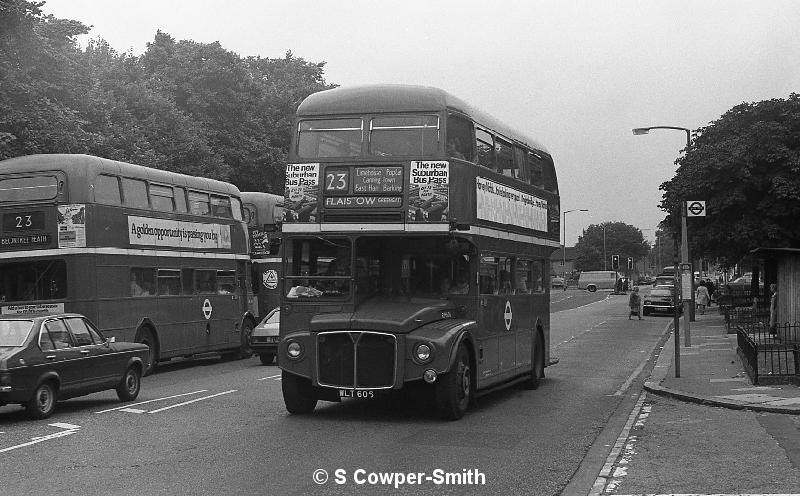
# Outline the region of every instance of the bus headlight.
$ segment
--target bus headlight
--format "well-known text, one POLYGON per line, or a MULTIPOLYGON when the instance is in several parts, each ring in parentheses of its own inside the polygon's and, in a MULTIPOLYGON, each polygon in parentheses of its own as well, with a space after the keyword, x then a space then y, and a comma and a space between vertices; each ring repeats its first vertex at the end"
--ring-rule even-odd
POLYGON ((432 350, 431 345, 425 343, 421 343, 415 346, 413 355, 416 360, 422 363, 425 363, 431 360, 432 354, 432 350))
POLYGON ((287 345, 287 354, 289 358, 296 359, 301 356, 303 351, 302 346, 299 342, 295 341, 290 341, 287 345))

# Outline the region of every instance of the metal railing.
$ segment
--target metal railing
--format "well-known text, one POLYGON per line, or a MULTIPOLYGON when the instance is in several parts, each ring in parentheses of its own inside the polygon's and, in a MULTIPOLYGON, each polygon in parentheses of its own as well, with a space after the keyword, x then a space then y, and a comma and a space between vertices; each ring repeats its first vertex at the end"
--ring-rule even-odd
POLYGON ((753 322, 741 322, 736 326, 737 340, 737 351, 753 384, 795 383, 800 386, 800 322, 780 324, 771 330, 765 321, 755 321, 753 322))

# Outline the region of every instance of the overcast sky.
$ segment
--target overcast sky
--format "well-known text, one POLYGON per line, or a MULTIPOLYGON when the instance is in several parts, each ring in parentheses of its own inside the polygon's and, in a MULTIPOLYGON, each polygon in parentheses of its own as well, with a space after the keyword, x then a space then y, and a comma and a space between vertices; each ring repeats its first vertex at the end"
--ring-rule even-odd
POLYGON ((325 81, 344 86, 368 83, 400 83, 436 86, 455 94, 545 144, 555 159, 560 187, 562 210, 590 209, 566 215, 566 242, 571 247, 587 225, 617 220, 636 226, 652 242, 657 224, 662 220, 660 183, 673 177, 676 159, 687 141, 683 131, 660 130, 644 136, 632 136, 631 128, 658 125, 678 126, 693 129, 708 125, 738 103, 786 97, 800 88, 800 1, 589 1, 535 0, 481 2, 469 0, 329 1, 87 0, 47 0, 44 11, 57 17, 78 20, 93 27, 89 37, 106 39, 117 51, 141 54, 159 29, 178 40, 215 41, 242 56, 282 57, 288 51, 310 62, 325 62, 325 81))

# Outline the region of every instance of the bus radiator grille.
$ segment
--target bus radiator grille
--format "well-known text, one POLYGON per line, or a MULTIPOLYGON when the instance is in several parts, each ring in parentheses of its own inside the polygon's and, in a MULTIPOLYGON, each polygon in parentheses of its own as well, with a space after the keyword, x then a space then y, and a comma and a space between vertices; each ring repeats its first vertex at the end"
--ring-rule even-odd
POLYGON ((321 333, 318 336, 318 378, 321 385, 350 388, 389 388, 393 386, 395 377, 396 338, 391 335, 379 333, 342 331, 321 333))

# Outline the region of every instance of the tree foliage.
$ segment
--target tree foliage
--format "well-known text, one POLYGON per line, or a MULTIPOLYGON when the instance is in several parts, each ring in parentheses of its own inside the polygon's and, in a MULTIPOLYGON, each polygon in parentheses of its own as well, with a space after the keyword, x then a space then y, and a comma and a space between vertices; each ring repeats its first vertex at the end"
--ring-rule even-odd
POLYGON ((793 93, 786 99, 776 99, 737 105, 708 126, 696 131, 688 151, 676 162, 679 166, 674 177, 660 186, 664 193, 660 207, 669 213, 663 223, 674 232, 680 232, 680 206, 682 200, 706 200, 706 217, 688 218, 688 234, 692 257, 717 258, 729 265, 735 264, 756 247, 800 247, 800 223, 796 222, 800 214, 800 95, 793 93))
POLYGON ((159 31, 141 56, 117 53, 103 39, 92 40, 84 50, 77 45, 76 38, 90 29, 78 21, 57 19, 40 11, 43 3, 20 0, 0 0, 0 159, 35 153, 86 153, 172 171, 230 181, 243 190, 281 193, 295 107, 309 94, 332 87, 323 80, 324 63, 310 63, 287 52, 284 58, 241 57, 218 44, 174 40, 169 34, 159 31))
POLYGON ((576 244, 576 255, 575 268, 582 271, 612 269, 611 260, 612 255, 619 255, 621 268, 624 268, 628 257, 638 260, 647 255, 650 248, 640 229, 622 222, 605 222, 601 224, 593 224, 587 227, 579 238, 576 244), (606 257, 604 265, 604 252, 606 257))

